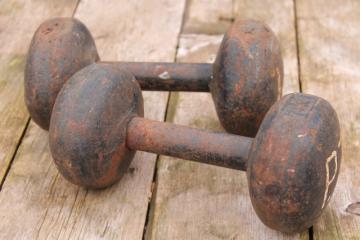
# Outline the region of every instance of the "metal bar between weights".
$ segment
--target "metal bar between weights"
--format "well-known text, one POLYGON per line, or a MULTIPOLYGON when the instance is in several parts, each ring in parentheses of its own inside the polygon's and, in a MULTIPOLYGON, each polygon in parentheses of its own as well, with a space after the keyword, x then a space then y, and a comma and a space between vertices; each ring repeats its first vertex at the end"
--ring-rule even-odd
POLYGON ((141 62, 113 62, 117 66, 132 73, 140 84, 142 90, 167 91, 186 91, 209 92, 209 83, 212 77, 212 64, 202 63, 163 63, 141 62))
POLYGON ((126 143, 129 148, 134 150, 138 150, 176 157, 194 161, 233 169, 246 170, 246 164, 249 152, 252 142, 252 138, 244 137, 227 133, 213 132, 167 123, 144 119, 144 118, 135 117, 129 122, 127 130, 127 139, 126 143))

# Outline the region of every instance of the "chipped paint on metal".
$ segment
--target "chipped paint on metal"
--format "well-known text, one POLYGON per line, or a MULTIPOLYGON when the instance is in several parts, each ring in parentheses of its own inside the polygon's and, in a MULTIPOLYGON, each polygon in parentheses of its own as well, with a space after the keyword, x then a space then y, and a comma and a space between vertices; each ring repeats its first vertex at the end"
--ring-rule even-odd
POLYGON ((170 76, 168 72, 166 71, 162 72, 159 76, 159 78, 164 79, 170 79, 170 76))

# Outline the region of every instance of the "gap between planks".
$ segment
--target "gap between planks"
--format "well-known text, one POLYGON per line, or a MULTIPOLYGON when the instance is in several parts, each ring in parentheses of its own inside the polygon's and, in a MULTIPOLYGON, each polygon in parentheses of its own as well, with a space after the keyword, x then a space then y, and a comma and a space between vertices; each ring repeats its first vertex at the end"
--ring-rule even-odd
MULTIPOLYGON (((298 76, 299 92, 303 92, 302 88, 301 75, 301 62, 300 55, 299 36, 298 22, 297 11, 297 0, 293 0, 293 4, 294 10, 293 8, 294 14, 294 22, 295 34, 296 46, 297 64, 298 76)), ((310 229, 309 228, 309 235, 311 233, 310 229)), ((313 236, 310 235, 309 236, 311 240, 311 238, 313 236)))
POLYGON ((29 117, 26 122, 22 131, 20 138, 19 138, 14 151, 13 155, 11 156, 11 160, 10 160, 8 165, 5 171, 4 177, 3 177, 1 182, 0 183, 0 193, 10 170, 13 162, 15 158, 19 148, 21 144, 27 130, 30 122, 31 120, 31 118, 29 117))
MULTIPOLYGON (((158 166, 160 155, 156 156, 155 164, 152 181, 151 188, 150 198, 147 209, 145 223, 144 223, 142 240, 146 239, 147 232, 149 229, 147 228, 152 226, 148 224, 151 223, 152 217, 153 206, 155 206, 155 202, 157 185, 157 174, 158 166)), ((180 38, 182 34, 184 25, 185 23, 185 16, 187 11, 188 5, 188 0, 186 0, 185 3, 185 8, 184 6, 181 22, 180 30, 177 36, 177 41, 176 48, 173 60, 173 62, 176 62, 177 56, 178 54, 180 38)), ((167 99, 163 121, 166 122, 168 117, 169 111, 170 100, 171 98, 172 92, 170 91, 167 97, 167 99)))

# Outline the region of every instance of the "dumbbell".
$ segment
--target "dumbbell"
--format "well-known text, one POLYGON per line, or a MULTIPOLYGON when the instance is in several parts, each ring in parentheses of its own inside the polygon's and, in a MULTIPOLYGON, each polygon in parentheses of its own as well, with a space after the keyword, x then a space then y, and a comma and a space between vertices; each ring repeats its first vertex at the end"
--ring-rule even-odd
POLYGON ((340 132, 338 119, 334 110, 326 100, 315 96, 299 93, 289 94, 273 105, 267 113, 255 138, 251 138, 227 133, 206 131, 183 126, 143 119, 143 101, 140 86, 131 73, 119 69, 112 65, 95 63, 79 71, 65 83, 56 100, 52 114, 49 133, 51 153, 58 169, 65 178, 75 184, 88 188, 101 188, 109 186, 119 180, 127 170, 137 150, 161 154, 224 167, 246 171, 248 178, 248 184, 253 207, 260 218, 267 226, 280 231, 290 233, 299 232, 311 226, 327 204, 334 190, 339 172, 341 157, 340 132))
MULTIPOLYGON (((254 136, 265 114, 270 107, 281 95, 283 75, 283 66, 279 44, 273 32, 264 24, 249 20, 237 22, 225 33, 221 46, 214 64, 158 63, 112 62, 116 67, 130 71, 136 78, 143 90, 190 91, 211 92, 220 121, 225 129, 229 132, 249 136, 254 136)), ((48 130, 52 108, 58 93, 65 82, 75 73, 87 65, 100 61, 93 38, 84 24, 74 18, 56 18, 45 22, 37 29, 30 46, 27 61, 25 75, 25 96, 26 104, 33 120, 41 127, 48 130)))

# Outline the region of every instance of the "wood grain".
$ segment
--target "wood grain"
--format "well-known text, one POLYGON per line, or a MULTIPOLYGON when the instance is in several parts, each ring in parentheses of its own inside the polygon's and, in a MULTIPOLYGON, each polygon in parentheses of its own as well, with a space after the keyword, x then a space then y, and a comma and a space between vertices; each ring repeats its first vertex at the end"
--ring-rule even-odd
MULTIPOLYGON (((298 235, 291 237, 269 229, 262 224, 256 215, 252 207, 248 191, 246 174, 243 172, 161 156, 157 168, 156 194, 152 206, 150 218, 151 230, 147 234, 147 238, 159 240, 164 239, 300 239, 307 239, 307 231, 302 236, 298 235)), ((222 130, 218 121, 210 94, 206 93, 171 93, 167 121, 190 126, 215 130, 222 130)), ((181 35, 177 61, 195 62, 199 61, 212 62, 222 37, 223 36, 189 35, 181 35)))
POLYGON ((318 95, 328 100, 335 108, 339 117, 342 130, 342 141, 343 155, 337 187, 330 203, 325 212, 314 227, 314 239, 360 239, 360 166, 358 161, 360 154, 360 106, 359 102, 360 90, 360 73, 359 69, 360 61, 360 31, 359 27, 360 21, 360 2, 356 0, 321 0, 315 1, 303 0, 297 2, 297 10, 299 33, 299 41, 302 87, 305 92, 318 95))
MULTIPOLYGON (((0 239, 32 239, 36 238, 65 239, 138 239, 142 239, 148 204, 151 194, 151 187, 156 155, 141 153, 137 154, 128 172, 120 182, 107 189, 99 191, 88 191, 70 184, 57 171, 49 153, 48 142, 48 134, 31 122, 0 195, 0 239)), ((81 2, 75 15, 87 25, 94 36, 101 56, 103 60, 150 60, 173 61, 175 57, 175 53, 185 5, 184 1, 156 0, 122 1, 101 1, 89 0, 81 2)), ((163 120, 167 101, 168 92, 144 93, 146 116, 152 119, 163 120)))
POLYGON ((17 148, 18 143, 24 131, 29 118, 24 101, 23 80, 23 75, 26 55, 28 46, 35 30, 41 22, 50 17, 54 16, 71 16, 77 4, 78 0, 42 1, 10 0, 0 1, 0 100, 0 114, 1 118, 0 123, 0 182, 3 181, 8 168, 17 148))
POLYGON ((224 0, 220 1, 216 0, 188 0, 185 15, 183 28, 182 33, 186 33, 189 34, 193 33, 198 34, 222 34, 231 24, 234 18, 233 13, 233 0, 224 0))

